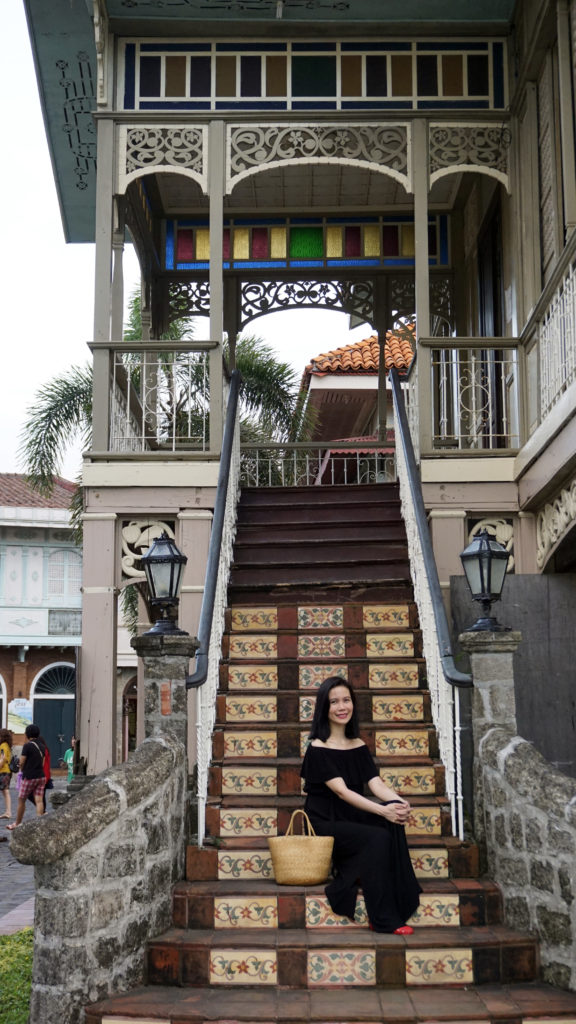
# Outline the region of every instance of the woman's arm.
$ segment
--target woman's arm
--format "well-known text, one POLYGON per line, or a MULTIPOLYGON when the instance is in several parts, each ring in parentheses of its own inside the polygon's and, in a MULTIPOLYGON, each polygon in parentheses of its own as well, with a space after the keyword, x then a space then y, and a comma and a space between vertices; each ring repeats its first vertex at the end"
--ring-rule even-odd
MULTIPOLYGON (((348 788, 343 778, 339 777, 326 782, 327 787, 340 798, 354 807, 385 818, 395 824, 405 824, 409 816, 410 806, 406 801, 388 804, 376 803, 348 788)), ((379 799, 402 800, 394 794, 392 797, 388 796, 379 799)), ((382 783, 383 789, 389 794, 394 792, 382 783)), ((378 781, 374 779, 369 782, 370 789, 372 782, 378 781)))
POLYGON ((375 776, 368 781, 368 786, 371 792, 379 799, 383 801, 399 801, 410 808, 409 802, 402 797, 390 787, 384 783, 380 776, 375 776))

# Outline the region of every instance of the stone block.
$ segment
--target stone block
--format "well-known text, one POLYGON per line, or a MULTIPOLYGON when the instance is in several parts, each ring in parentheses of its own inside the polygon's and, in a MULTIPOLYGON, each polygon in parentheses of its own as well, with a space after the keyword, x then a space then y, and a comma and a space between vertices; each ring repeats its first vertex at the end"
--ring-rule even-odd
POLYGON ((128 922, 123 934, 122 945, 123 956, 131 954, 143 948, 148 936, 148 922, 146 918, 135 918, 128 922))
POLYGON ((38 888, 47 888, 56 891, 65 891, 69 893, 76 889, 81 890, 91 886, 94 879, 99 876, 101 858, 99 853, 90 853, 84 850, 83 854, 77 854, 59 861, 53 864, 38 864, 35 869, 36 883, 38 888))
POLYGON ((553 909, 548 906, 538 906, 536 909, 536 918, 538 927, 538 931, 541 939, 553 946, 569 946, 572 942, 571 920, 570 916, 557 910, 553 909))
POLYGON ((166 849, 169 843, 168 828, 165 819, 161 818, 160 820, 143 819, 142 828, 146 837, 146 851, 148 855, 154 855, 166 849))
POLYGON ((494 808, 499 808, 508 807, 510 801, 509 794, 502 786, 494 782, 492 786, 492 797, 491 802, 494 808))
POLYGON ((558 879, 561 896, 565 903, 569 906, 572 904, 574 898, 573 879, 574 870, 573 866, 563 865, 558 867, 558 879))
POLYGON ((523 897, 511 897, 505 896, 504 901, 504 918, 506 923, 509 927, 523 931, 529 931, 531 926, 530 911, 528 900, 523 897))
POLYGON ((133 841, 122 842, 108 846, 102 872, 104 878, 118 878, 132 876, 142 873, 144 866, 144 850, 142 841, 133 841))
POLYGON ((507 815, 502 813, 500 813, 494 816, 494 840, 503 849, 508 846, 508 838, 507 815))
POLYGON ((122 961, 123 957, 123 953, 122 944, 118 937, 109 934, 100 938, 93 944, 92 953, 97 966, 109 971, 118 963, 122 961))
POLYGON ((529 881, 528 869, 524 860, 520 858, 499 857, 497 863, 498 881, 515 886, 523 886, 528 885, 529 881))
POLYGON ((34 983, 50 986, 56 976, 65 976, 70 987, 75 987, 80 984, 88 966, 88 954, 85 944, 72 945, 63 941, 51 946, 40 942, 35 945, 34 958, 34 983))
POLYGON ((525 823, 526 850, 530 853, 537 853, 543 849, 543 834, 544 830, 542 822, 536 818, 528 818, 525 823))
POLYGON ((559 824, 552 820, 548 820, 547 831, 547 841, 549 849, 553 852, 560 852, 569 854, 573 854, 575 850, 575 842, 574 835, 559 826, 559 824))
POLYGON ((126 910, 125 900, 126 892, 124 888, 99 889, 94 892, 91 903, 90 924, 92 930, 97 931, 108 926, 117 919, 122 917, 126 910))
POLYGON ((520 814, 512 813, 510 816, 510 830, 511 842, 514 849, 521 850, 524 848, 524 834, 522 818, 520 814))
POLYGON ((35 928, 44 936, 67 938, 78 938, 86 935, 89 927, 89 916, 90 902, 87 895, 67 896, 61 892, 53 896, 37 895, 35 903, 35 928))
POLYGON ((542 964, 541 969, 542 980, 549 985, 562 989, 573 989, 574 987, 571 983, 572 970, 568 965, 555 961, 542 964))
POLYGON ((539 860, 532 860, 530 864, 530 884, 539 890, 552 893, 554 890, 554 868, 551 862, 539 860))

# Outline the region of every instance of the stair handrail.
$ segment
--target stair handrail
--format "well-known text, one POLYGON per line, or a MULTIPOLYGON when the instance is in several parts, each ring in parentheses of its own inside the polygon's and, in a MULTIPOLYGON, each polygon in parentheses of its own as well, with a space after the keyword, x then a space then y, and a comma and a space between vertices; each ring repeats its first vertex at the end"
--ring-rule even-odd
POLYGON ((464 815, 460 737, 461 731, 459 689, 473 687, 473 678, 455 667, 450 634, 430 534, 416 461, 398 371, 393 366, 389 373, 395 410, 396 452, 397 469, 403 518, 405 523, 415 600, 418 608, 428 675, 432 714, 438 737, 440 752, 446 771, 446 791, 450 801, 453 834, 464 839, 464 815))
POLYGON ((240 487, 240 448, 238 410, 241 376, 239 371, 235 370, 231 373, 215 503, 214 508, 198 634, 199 645, 196 654, 196 671, 186 679, 187 688, 196 689, 197 844, 203 846, 206 829, 205 817, 207 804, 208 776, 211 759, 212 739, 216 716, 216 699, 219 682, 219 668, 226 607, 228 582, 236 527, 236 509, 240 487))

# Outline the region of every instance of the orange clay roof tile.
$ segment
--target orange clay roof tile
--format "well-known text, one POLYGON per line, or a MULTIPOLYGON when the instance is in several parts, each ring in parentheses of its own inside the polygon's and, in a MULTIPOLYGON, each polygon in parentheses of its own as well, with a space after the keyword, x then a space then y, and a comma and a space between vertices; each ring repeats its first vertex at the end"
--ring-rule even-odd
POLYGON ((28 482, 27 477, 22 474, 0 473, 0 506, 16 506, 28 508, 44 508, 65 509, 69 508, 72 496, 76 488, 76 484, 56 476, 52 494, 48 496, 43 495, 34 490, 28 482))
MULTIPOLYGON (((305 367, 305 377, 347 373, 360 374, 374 374, 378 372, 379 358, 379 346, 377 334, 350 345, 318 355, 305 367)), ((393 366, 400 370, 405 370, 409 367, 413 357, 413 347, 408 336, 403 336, 395 332, 389 331, 386 336, 385 347, 385 364, 387 369, 393 366)), ((408 328, 413 337, 412 327, 408 328)))

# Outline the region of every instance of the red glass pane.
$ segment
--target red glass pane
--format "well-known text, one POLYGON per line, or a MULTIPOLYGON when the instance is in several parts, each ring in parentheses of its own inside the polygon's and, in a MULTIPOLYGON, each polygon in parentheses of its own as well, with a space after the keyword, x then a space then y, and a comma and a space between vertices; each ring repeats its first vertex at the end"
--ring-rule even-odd
POLYGON ((223 232, 223 260, 230 260, 231 238, 231 233, 230 228, 225 228, 223 232))
POLYGON ((382 252, 384 257, 394 257, 399 255, 399 248, 398 227, 395 225, 383 225, 383 245, 382 252))
POLYGON ((194 234, 193 230, 187 229, 179 229, 177 237, 177 262, 179 263, 192 261, 194 258, 194 234))
POLYGON ((268 229, 265 227, 261 227, 252 229, 252 259, 267 259, 269 254, 268 233, 268 229))
POLYGON ((348 258, 358 258, 362 256, 361 247, 361 230, 359 226, 349 226, 345 228, 345 256, 348 258))

